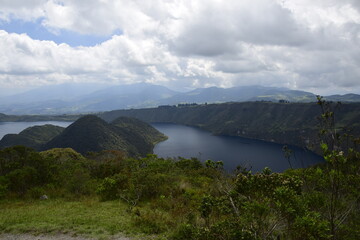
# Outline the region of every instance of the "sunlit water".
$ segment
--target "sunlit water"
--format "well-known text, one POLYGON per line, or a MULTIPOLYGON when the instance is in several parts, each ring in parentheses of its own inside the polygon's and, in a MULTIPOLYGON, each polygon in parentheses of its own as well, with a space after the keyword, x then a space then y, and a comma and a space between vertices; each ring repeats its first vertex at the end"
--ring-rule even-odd
POLYGON ((254 172, 260 171, 265 167, 269 167, 276 172, 281 172, 291 167, 295 168, 304 167, 316 164, 324 161, 322 157, 298 147, 289 146, 293 152, 290 161, 286 158, 282 149, 283 145, 238 137, 220 136, 215 136, 208 132, 197 128, 180 125, 163 123, 156 123, 151 126, 153 126, 169 137, 167 140, 156 145, 154 149, 154 153, 161 157, 177 157, 179 156, 188 158, 192 157, 196 157, 203 161, 210 159, 216 161, 223 161, 225 169, 232 171, 239 165, 249 168, 254 172))

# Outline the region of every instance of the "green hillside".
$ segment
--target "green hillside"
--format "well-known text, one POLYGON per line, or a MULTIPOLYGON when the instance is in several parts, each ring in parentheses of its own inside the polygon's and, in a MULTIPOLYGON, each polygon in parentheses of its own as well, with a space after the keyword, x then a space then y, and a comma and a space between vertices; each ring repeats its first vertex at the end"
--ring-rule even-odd
POLYGON ((120 117, 111 122, 112 126, 113 125, 120 128, 126 129, 129 131, 138 133, 143 138, 148 142, 154 144, 159 142, 160 141, 164 140, 165 136, 150 125, 147 123, 142 121, 135 118, 125 117, 120 117))
MULTIPOLYGON (((321 112, 320 107, 314 103, 283 103, 261 102, 245 102, 241 103, 208 104, 178 107, 174 106, 164 106, 156 108, 146 109, 138 109, 111 111, 100 114, 98 115, 107 121, 111 121, 120 116, 134 117, 147 122, 164 122, 182 124, 199 127, 219 135, 241 136, 242 137, 260 139, 280 143, 311 147, 310 142, 317 146, 318 126, 318 117, 321 112)), ((337 128, 350 128, 354 134, 360 134, 360 104, 343 104, 335 109, 337 128)))
POLYGON ((145 156, 146 154, 151 153, 155 143, 165 139, 165 136, 160 133, 147 124, 131 119, 123 118, 115 120, 113 125, 108 123, 98 117, 92 115, 88 115, 79 119, 69 126, 60 134, 47 143, 42 148, 43 150, 55 148, 71 148, 83 154, 90 152, 98 152, 104 150, 118 150, 128 154, 130 156, 145 156))
POLYGON ((41 146, 49 141, 53 138, 61 133, 65 128, 48 124, 47 125, 30 127, 24 130, 18 134, 8 134, 3 137, 0 141, 0 148, 3 148, 16 145, 22 145, 33 148, 39 150, 41 146))

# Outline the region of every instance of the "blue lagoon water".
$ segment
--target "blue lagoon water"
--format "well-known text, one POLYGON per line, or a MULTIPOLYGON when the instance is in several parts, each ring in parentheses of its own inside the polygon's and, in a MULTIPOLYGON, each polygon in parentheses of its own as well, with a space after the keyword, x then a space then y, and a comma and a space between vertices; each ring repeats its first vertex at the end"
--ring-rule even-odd
MULTIPOLYGON (((291 167, 287 158, 286 159, 282 150, 283 145, 279 144, 238 137, 222 136, 215 136, 208 132, 197 128, 182 125, 163 123, 154 123, 151 125, 169 137, 166 141, 157 144, 154 149, 154 153, 161 157, 167 158, 168 157, 175 158, 180 156, 187 158, 195 157, 203 161, 210 159, 216 161, 223 161, 225 169, 232 171, 239 165, 249 168, 254 172, 260 171, 265 167, 269 167, 276 172, 281 172, 291 167)), ((305 167, 319 163, 324 161, 322 157, 311 152, 295 146, 288 146, 293 152, 290 161, 292 168, 305 167)), ((50 121, 42 121, 40 122, 0 122, 0 139, 5 135, 9 133, 18 133, 28 127, 49 124, 66 127, 72 122, 50 121)))
MULTIPOLYGON (((164 123, 155 123, 151 125, 169 137, 166 141, 157 144, 154 149, 154 153, 161 157, 176 157, 180 156, 185 158, 196 157, 203 161, 210 159, 214 161, 223 161, 225 169, 232 171, 239 165, 249 168, 254 172, 261 171, 264 167, 268 167, 275 172, 282 172, 290 167, 289 160, 286 158, 282 149, 283 145, 269 142, 238 137, 222 136, 215 136, 208 132, 197 128, 180 125, 164 123)), ((293 153, 290 159, 291 166, 295 168, 305 167, 319 163, 324 161, 322 157, 310 151, 294 146, 289 146, 293 153)))

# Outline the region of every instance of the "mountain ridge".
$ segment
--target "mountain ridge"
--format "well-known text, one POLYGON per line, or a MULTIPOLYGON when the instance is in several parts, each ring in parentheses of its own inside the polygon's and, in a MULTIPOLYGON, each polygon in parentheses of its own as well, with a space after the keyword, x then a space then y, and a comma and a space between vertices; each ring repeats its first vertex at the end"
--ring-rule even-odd
MULTIPOLYGON (((316 95, 310 92, 298 90, 293 90, 285 88, 257 86, 247 86, 227 88, 212 87, 195 89, 187 92, 177 92, 169 89, 163 86, 144 83, 136 83, 138 84, 122 85, 104 87, 95 91, 95 87, 91 85, 87 86, 84 90, 78 89, 82 85, 59 85, 57 91, 55 86, 37 89, 24 93, 8 97, 4 97, 0 99, 0 112, 10 115, 25 114, 68 114, 91 113, 123 109, 156 107, 162 105, 175 105, 185 103, 198 103, 196 104, 208 103, 241 102, 248 101, 269 101, 276 102, 281 100, 293 102, 316 102, 316 95)), ((347 94, 343 95, 332 95, 323 97, 329 101, 356 102, 360 102, 360 95, 356 94, 347 94)))
MULTIPOLYGON (((107 121, 111 121, 115 118, 122 116, 136 118, 146 122, 159 122, 180 124, 198 127, 218 135, 237 136, 256 139, 284 144, 290 144, 304 147, 313 148, 309 145, 319 146, 318 139, 318 118, 321 114, 321 108, 315 103, 280 103, 256 101, 249 102, 179 106, 181 107, 172 106, 143 109, 135 109, 119 110, 101 113, 99 116, 107 121)), ((350 131, 355 136, 360 136, 360 103, 345 103, 335 110, 336 121, 338 130, 345 128, 350 131)), ((320 152, 318 148, 313 150, 320 152)))

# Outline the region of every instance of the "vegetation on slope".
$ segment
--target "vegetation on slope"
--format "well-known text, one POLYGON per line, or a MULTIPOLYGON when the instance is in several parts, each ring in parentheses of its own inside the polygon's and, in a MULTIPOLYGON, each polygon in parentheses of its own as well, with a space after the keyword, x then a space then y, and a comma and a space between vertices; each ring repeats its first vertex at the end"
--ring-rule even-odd
POLYGON ((113 124, 108 123, 98 117, 92 115, 88 115, 81 118, 69 126, 60 134, 44 145, 42 149, 61 148, 72 148, 80 153, 84 154, 88 152, 98 152, 104 150, 117 150, 122 151, 130 156, 144 156, 148 153, 151 153, 155 143, 164 140, 165 136, 149 125, 138 120, 126 118, 122 118, 115 120, 113 124))
POLYGON ((16 145, 22 145, 30 147, 35 149, 40 150, 41 146, 49 141, 53 138, 61 133, 65 129, 62 127, 56 126, 48 124, 41 126, 36 126, 30 127, 22 131, 18 134, 8 134, 3 137, 0 141, 0 148, 10 147, 16 145))
POLYGON ((72 148, 79 152, 84 154, 88 152, 96 152, 104 150, 118 150, 122 151, 130 156, 146 156, 146 154, 151 153, 155 144, 166 139, 164 135, 148 124, 136 119, 121 117, 110 124, 95 116, 89 115, 79 119, 65 129, 65 128, 49 125, 31 127, 24 130, 18 134, 7 134, 0 142, 0 149, 3 148, 18 145, 22 145, 33 148, 37 150, 45 150, 53 148, 72 148))
MULTIPOLYGON (((302 147, 311 147, 319 153, 320 151, 318 141, 318 117, 320 113, 319 107, 314 103, 282 103, 260 102, 247 102, 243 103, 233 103, 217 104, 197 105, 185 107, 178 107, 172 106, 147 109, 117 110, 98 115, 107 121, 109 121, 120 116, 134 117, 147 122, 166 122, 182 124, 200 127, 215 134, 245 137, 277 142, 277 143, 298 145, 302 147), (309 143, 316 143, 312 147, 309 143)), ((337 117, 337 128, 340 129, 344 127, 350 128, 355 134, 360 134, 360 104, 343 104, 340 108, 334 110, 337 117)))
POLYGON ((0 151, 0 195, 4 200, 0 201, 0 207, 5 210, 0 212, 0 232, 18 231, 35 233, 70 232, 98 237, 103 237, 121 233, 156 235, 161 239, 202 239, 207 240, 232 239, 356 239, 360 238, 359 199, 360 189, 356 182, 360 181, 360 153, 353 152, 346 155, 340 152, 327 154, 328 164, 305 169, 290 170, 284 173, 273 173, 267 168, 261 173, 253 174, 242 168, 238 168, 234 174, 228 175, 222 169, 222 164, 210 160, 203 164, 196 159, 164 159, 151 155, 144 158, 128 159, 120 152, 102 152, 85 158, 70 149, 53 149, 40 154, 24 147, 13 147, 0 151), (50 200, 38 200, 45 193, 50 200))
POLYGON ((124 117, 120 117, 111 122, 112 126, 113 125, 120 128, 127 129, 128 131, 135 132, 141 135, 147 142, 155 144, 159 142, 159 141, 163 141, 166 137, 161 133, 147 123, 142 121, 135 118, 124 117))

